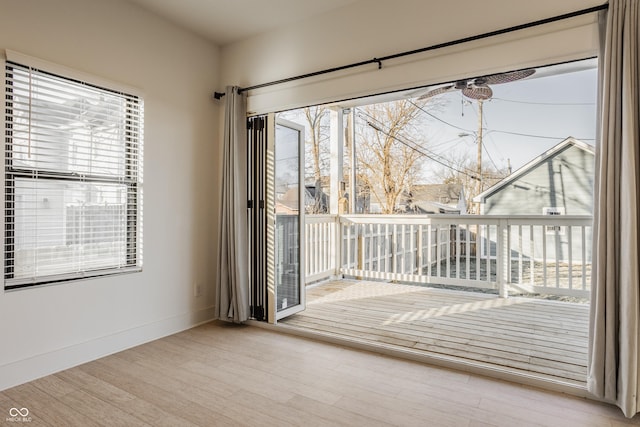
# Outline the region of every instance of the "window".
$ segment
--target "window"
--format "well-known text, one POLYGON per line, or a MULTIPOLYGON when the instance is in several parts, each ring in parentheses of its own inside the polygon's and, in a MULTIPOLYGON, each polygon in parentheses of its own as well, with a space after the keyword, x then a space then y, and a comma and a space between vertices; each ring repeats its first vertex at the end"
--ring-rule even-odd
POLYGON ((5 290, 67 280, 140 270, 142 266, 142 148, 143 102, 139 97, 54 74, 7 60, 5 68, 5 232, 4 268, 5 290))

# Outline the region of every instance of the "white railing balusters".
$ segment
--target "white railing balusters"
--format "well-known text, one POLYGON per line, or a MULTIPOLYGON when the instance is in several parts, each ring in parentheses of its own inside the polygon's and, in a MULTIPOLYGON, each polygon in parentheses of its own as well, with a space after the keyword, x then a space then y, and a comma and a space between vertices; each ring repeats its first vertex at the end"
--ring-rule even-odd
POLYGON ((339 251, 342 245, 341 230, 338 226, 338 217, 333 215, 306 215, 305 218, 305 273, 306 281, 309 282, 339 275, 339 266, 340 262, 339 251))
POLYGON ((305 270, 307 283, 341 275, 409 282, 492 288, 504 296, 509 292, 531 292, 589 297, 590 279, 587 275, 590 266, 591 218, 582 216, 482 216, 460 215, 306 215, 305 270))
POLYGON ((480 224, 476 224, 476 232, 475 243, 476 247, 475 256, 476 280, 481 280, 481 255, 483 250, 482 233, 482 229, 480 224))
POLYGON ((568 241, 568 286, 571 291, 573 288, 573 276, 572 272, 573 268, 573 249, 572 251, 573 241, 572 237, 573 231, 573 226, 566 226, 568 241))
POLYGON ((427 242, 426 244, 427 248, 427 276, 430 278, 432 275, 433 256, 432 239, 432 226, 430 222, 427 226, 427 234, 426 238, 427 242))
POLYGON ((523 281, 523 238, 522 225, 518 225, 518 282, 520 285, 523 281))
POLYGON ((559 264, 560 266, 559 257, 559 253, 561 250, 561 248, 558 229, 557 228, 554 230, 554 234, 555 254, 555 276, 556 288, 560 288, 560 277, 559 264))
POLYGON ((545 279, 548 278, 547 269, 547 245, 546 232, 547 228, 544 226, 542 226, 542 252, 543 272, 543 276, 545 279))
POLYGON ((529 225, 530 237, 530 252, 528 252, 532 255, 529 257, 530 261, 530 285, 532 289, 535 283, 535 273, 534 275, 535 269, 534 258, 533 253, 534 255, 534 227, 533 225, 529 225))
POLYGON ((436 274, 439 278, 442 274, 441 275, 442 254, 442 246, 441 242, 442 238, 441 234, 441 230, 440 225, 436 226, 436 255, 437 259, 436 270, 436 274))
MULTIPOLYGON (((504 229, 504 224, 499 224, 496 231, 496 238, 497 242, 496 253, 496 281, 499 293, 502 296, 506 296, 506 286, 505 267, 508 257, 505 253, 505 236, 503 235, 504 229)), ((487 256, 487 275, 489 276, 490 274, 489 262, 490 256, 487 256)))
POLYGON ((455 255, 456 269, 456 273, 455 277, 459 279, 460 277, 460 260, 461 256, 460 247, 460 230, 459 225, 455 225, 454 224, 453 229, 455 233, 455 255))
MULTIPOLYGON (((582 288, 585 289, 586 287, 586 267, 587 263, 586 254, 586 245, 583 244, 581 253, 582 255, 581 259, 582 263, 582 288)), ((581 230, 582 238, 582 242, 585 242, 586 227, 582 225, 581 230)))
POLYGON ((444 240, 446 243, 446 258, 447 262, 446 263, 446 278, 451 278, 451 230, 449 227, 445 228, 443 226, 444 236, 444 240))
MULTIPOLYGON (((496 237, 498 239, 500 239, 499 235, 500 236, 498 227, 493 227, 490 225, 486 225, 486 237, 487 255, 485 260, 486 266, 486 280, 491 282, 491 238, 490 240, 491 233, 491 229, 495 229, 496 237)), ((496 269, 498 265, 497 258, 497 252, 496 255, 496 269)))

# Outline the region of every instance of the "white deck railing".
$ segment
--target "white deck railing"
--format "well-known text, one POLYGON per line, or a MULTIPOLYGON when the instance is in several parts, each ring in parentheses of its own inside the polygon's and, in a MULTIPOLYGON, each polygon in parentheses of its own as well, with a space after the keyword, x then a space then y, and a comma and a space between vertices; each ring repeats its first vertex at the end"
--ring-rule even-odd
POLYGON ((523 216, 419 215, 307 215, 306 220, 305 252, 307 282, 340 275, 363 278, 496 289, 504 296, 511 292, 528 292, 585 297, 589 297, 590 289, 592 218, 587 216, 523 216))
POLYGON ((306 282, 308 283, 320 280, 340 274, 338 265, 339 251, 338 238, 339 224, 337 215, 305 215, 305 274, 306 282))

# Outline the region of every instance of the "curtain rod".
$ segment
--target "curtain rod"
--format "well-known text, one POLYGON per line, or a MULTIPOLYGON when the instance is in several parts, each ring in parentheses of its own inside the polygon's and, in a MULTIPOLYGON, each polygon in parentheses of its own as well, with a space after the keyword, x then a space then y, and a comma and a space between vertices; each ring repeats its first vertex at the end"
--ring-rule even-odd
MULTIPOLYGON (((426 47, 362 61, 341 66, 326 69, 296 76, 237 89, 239 93, 261 88, 267 87, 335 72, 371 64, 378 64, 378 69, 382 69, 382 62, 389 60, 453 46, 504 34, 534 27, 575 17, 608 9, 608 2, 601 5, 531 22, 484 33, 426 47)), ((216 99, 220 99, 226 94, 222 92, 214 92, 213 97, 216 99)))

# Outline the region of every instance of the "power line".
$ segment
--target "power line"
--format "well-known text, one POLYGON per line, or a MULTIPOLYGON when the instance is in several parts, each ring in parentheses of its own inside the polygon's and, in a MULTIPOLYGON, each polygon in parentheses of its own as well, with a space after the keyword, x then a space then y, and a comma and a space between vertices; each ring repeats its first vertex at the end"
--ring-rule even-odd
MULTIPOLYGON (((460 136, 456 136, 456 137, 442 141, 435 143, 431 141, 429 141, 429 148, 432 152, 436 152, 435 148, 440 148, 448 145, 455 141, 460 142, 461 138, 460 136)), ((447 147, 448 150, 451 147, 447 147)), ((439 155, 442 153, 438 153, 439 155)))
MULTIPOLYGON (((491 155, 491 154, 488 149, 487 144, 483 144, 485 145, 482 147, 489 158, 495 169, 498 172, 499 168, 494 160, 491 155)), ((489 128, 486 111, 485 113, 483 109, 483 115, 482 119, 487 129, 489 128)), ((492 135, 490 135, 488 131, 487 133, 487 137, 488 135, 492 142, 495 146, 495 142, 493 139, 492 135)), ((472 106, 472 107, 476 113, 476 114, 480 114, 475 109, 473 105, 472 106)), ((481 143, 478 140, 477 143, 481 143)))
POLYGON ((409 103, 436 120, 441 122, 449 126, 465 132, 473 132, 472 130, 466 129, 450 123, 436 116, 425 109, 421 106, 415 103, 410 99, 407 99, 409 103))
POLYGON ((485 152, 489 158, 491 162, 496 170, 499 170, 499 168, 493 159, 491 155, 486 146, 486 144, 484 144, 483 148, 485 152))
MULTIPOLYGON (((567 136, 558 137, 556 136, 547 136, 528 134, 508 131, 496 130, 491 130, 486 133, 492 132, 508 134, 513 135, 527 137, 543 139, 561 140, 561 141, 567 138, 567 136)), ((583 141, 595 141, 595 138, 582 138, 576 137, 576 139, 583 141)))
MULTIPOLYGON (((566 139, 566 136, 560 137, 529 134, 508 131, 489 129, 488 128, 486 133, 493 132, 508 134, 519 136, 535 138, 546 139, 550 139, 562 141, 562 140, 566 139)), ((410 100, 408 100, 410 103, 431 117, 449 126, 462 131, 474 133, 475 131, 468 129, 463 128, 448 122, 436 116, 428 111, 422 107, 414 103, 410 100)), ((575 138, 584 141, 594 141, 596 138, 575 138)), ((497 98, 491 98, 494 99, 499 99, 497 98)))
POLYGON ((595 102, 583 103, 567 103, 545 102, 538 102, 528 101, 514 100, 496 97, 493 97, 492 100, 496 100, 506 102, 533 105, 558 106, 596 106, 595 102))
MULTIPOLYGON (((467 172, 456 168, 438 159, 439 156, 423 147, 417 148, 420 146, 411 140, 411 145, 397 136, 391 134, 380 127, 380 125, 372 122, 363 117, 359 113, 359 115, 366 120, 367 125, 402 144, 406 146, 410 149, 432 160, 441 165, 454 171, 467 176, 475 180, 479 180, 478 177, 467 172)), ((374 121, 378 121, 377 119, 365 113, 364 114, 374 121)))

